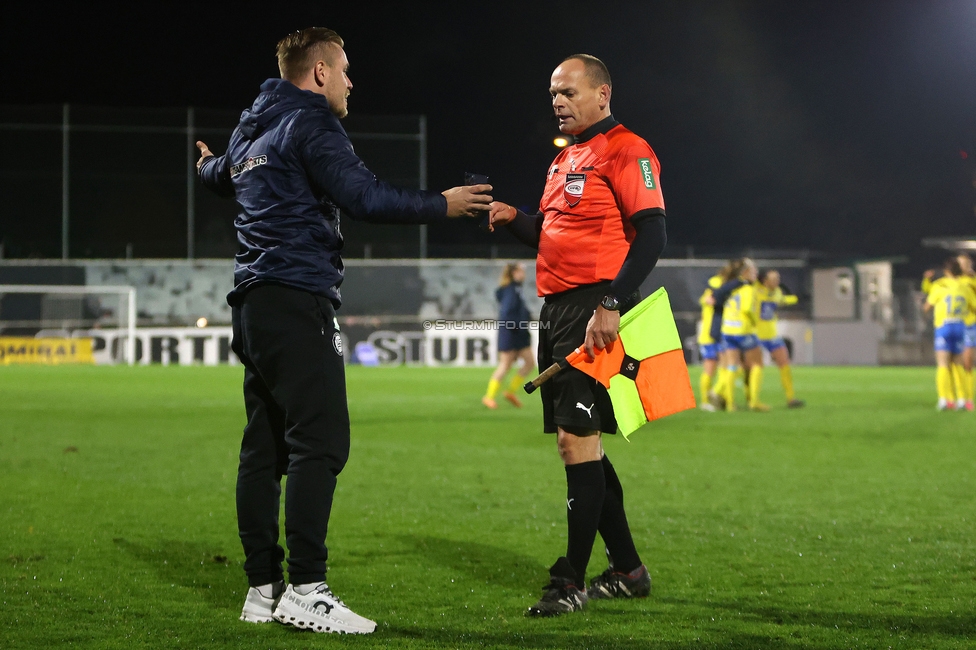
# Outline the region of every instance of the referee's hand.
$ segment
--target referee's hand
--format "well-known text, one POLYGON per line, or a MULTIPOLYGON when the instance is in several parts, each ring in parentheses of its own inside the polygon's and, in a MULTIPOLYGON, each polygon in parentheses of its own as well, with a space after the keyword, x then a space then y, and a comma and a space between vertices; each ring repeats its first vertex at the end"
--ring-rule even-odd
POLYGON ((447 200, 447 217, 477 217, 489 209, 492 199, 488 192, 492 191, 492 186, 487 184, 454 187, 441 193, 447 200))
POLYGON ((507 204, 500 202, 493 202, 490 207, 489 222, 489 230, 493 231, 496 225, 502 226, 507 224, 514 220, 517 214, 517 209, 507 204))
POLYGON ((618 311, 610 311, 598 305, 587 325, 584 343, 586 352, 590 358, 595 357, 595 350, 601 350, 618 338, 620 315, 618 311))
POLYGON ((199 174, 200 167, 202 163, 205 159, 213 156, 214 154, 210 151, 208 147, 205 143, 201 141, 196 141, 196 147, 200 150, 201 156, 196 163, 196 169, 199 174))

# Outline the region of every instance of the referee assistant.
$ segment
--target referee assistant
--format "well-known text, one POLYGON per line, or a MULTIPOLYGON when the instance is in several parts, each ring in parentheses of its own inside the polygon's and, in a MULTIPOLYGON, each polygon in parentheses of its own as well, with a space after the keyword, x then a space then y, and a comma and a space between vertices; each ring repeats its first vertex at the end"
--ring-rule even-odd
MULTIPOLYGON (((536 274, 539 293, 545 300, 540 319, 539 368, 548 367, 583 343, 590 354, 616 340, 621 314, 639 301, 639 288, 655 265, 666 244, 665 216, 658 158, 645 141, 618 123, 610 113, 611 80, 605 64, 593 56, 578 53, 562 61, 552 74, 550 90, 554 112, 563 133, 574 135, 574 143, 563 150, 550 165, 539 213, 531 216, 501 202, 492 203, 491 224, 506 225, 516 237, 538 250, 536 274)), ((567 474, 568 551, 550 569, 551 580, 541 600, 527 610, 529 616, 548 616, 580 610, 590 598, 642 597, 650 594, 651 579, 636 550, 627 521, 620 482, 602 447, 601 432, 614 433, 617 427, 609 396, 599 383, 571 367, 541 386, 545 433, 557 433, 557 446, 567 474), (585 572, 597 531, 604 540, 611 565, 585 588, 585 572)))
POLYGON ((201 152, 198 169, 202 184, 222 195, 235 198, 241 208, 235 221, 240 249, 236 257, 235 288, 228 296, 233 318, 233 349, 244 365, 244 399, 247 419, 241 447, 237 487, 237 513, 250 589, 240 619, 251 622, 277 621, 320 632, 370 633, 375 623, 350 611, 325 584, 327 553, 325 542, 337 476, 347 462, 350 440, 342 345, 335 310, 340 306, 343 275, 340 209, 351 217, 374 222, 417 224, 458 216, 474 216, 490 202, 488 185, 454 188, 443 193, 402 190, 378 180, 357 156, 339 120, 347 115, 347 98, 352 87, 342 39, 330 29, 311 28, 289 35, 278 44, 277 57, 282 79, 267 79, 250 109, 245 110, 223 156, 213 156, 204 143, 196 143, 201 152), (278 518, 282 476, 286 474, 285 521, 289 584, 284 586, 278 518))

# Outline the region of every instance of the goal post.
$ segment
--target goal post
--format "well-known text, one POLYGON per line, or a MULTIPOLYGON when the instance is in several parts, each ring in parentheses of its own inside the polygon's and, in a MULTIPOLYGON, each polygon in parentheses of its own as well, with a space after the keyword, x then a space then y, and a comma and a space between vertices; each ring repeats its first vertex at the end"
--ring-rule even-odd
MULTIPOLYGON (((119 309, 115 310, 115 314, 118 319, 118 328, 127 332, 125 339, 125 360, 128 365, 134 365, 136 360, 136 290, 134 286, 119 285, 28 285, 0 284, 0 299, 9 294, 35 294, 43 296, 84 296, 117 295, 120 300, 119 309), (124 300, 125 304, 124 310, 120 305, 124 300)), ((57 327, 68 330, 75 329, 89 329, 92 324, 91 319, 84 319, 81 314, 48 314, 40 313, 37 318, 17 324, 30 324, 41 330, 46 328, 57 327)), ((0 316, 0 327, 10 322, 4 320, 0 316)))

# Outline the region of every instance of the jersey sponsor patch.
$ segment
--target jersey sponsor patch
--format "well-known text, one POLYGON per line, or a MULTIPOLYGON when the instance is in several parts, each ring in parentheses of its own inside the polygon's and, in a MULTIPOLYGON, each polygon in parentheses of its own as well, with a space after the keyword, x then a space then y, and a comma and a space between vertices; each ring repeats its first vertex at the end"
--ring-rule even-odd
POLYGON ((639 158, 638 161, 644 181, 645 188, 651 190, 656 189, 655 178, 654 180, 653 171, 650 159, 646 158, 639 158))
POLYGON ((577 174, 569 173, 566 177, 564 188, 564 197, 571 208, 575 207, 581 200, 586 179, 586 174, 578 173, 577 174))

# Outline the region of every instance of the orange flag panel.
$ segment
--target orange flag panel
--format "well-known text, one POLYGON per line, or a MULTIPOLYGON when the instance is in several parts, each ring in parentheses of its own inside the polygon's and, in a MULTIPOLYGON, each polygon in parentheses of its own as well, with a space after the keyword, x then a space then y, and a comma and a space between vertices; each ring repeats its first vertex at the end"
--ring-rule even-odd
POLYGON ((606 346, 602 351, 596 350, 596 358, 590 359, 582 345, 567 357, 567 361, 572 365, 598 381, 609 389, 611 377, 619 373, 625 354, 624 347, 619 338, 606 346))
POLYGON ((642 360, 636 382, 647 419, 651 421, 685 410, 697 408, 682 350, 677 349, 642 360))

